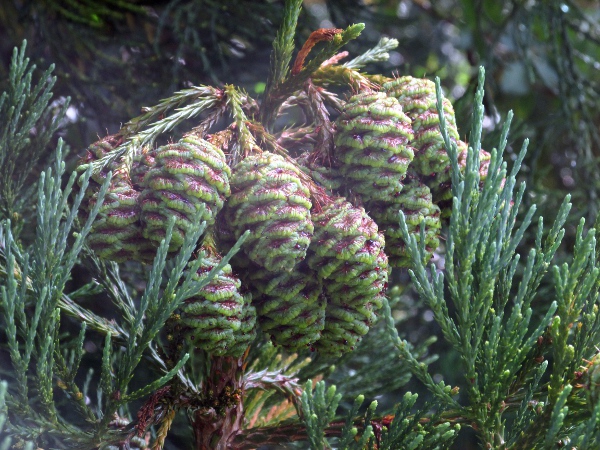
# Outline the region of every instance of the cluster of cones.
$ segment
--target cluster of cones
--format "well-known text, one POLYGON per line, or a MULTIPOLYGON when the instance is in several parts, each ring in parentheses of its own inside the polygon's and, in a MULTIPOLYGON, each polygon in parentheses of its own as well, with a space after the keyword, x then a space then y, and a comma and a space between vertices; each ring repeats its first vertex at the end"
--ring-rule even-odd
MULTIPOLYGON (((141 151, 132 162, 114 161, 102 171, 94 174, 86 192, 85 212, 94 207, 99 190, 110 169, 114 175, 87 242, 99 257, 111 260, 151 262, 172 216, 176 219, 169 250, 174 253, 181 247, 186 233, 198 225, 197 211, 204 208, 203 218, 209 229, 196 254, 203 261, 194 278, 200 281, 221 261, 221 257, 247 229, 250 233, 239 253, 204 288, 185 301, 171 322, 171 338, 185 340, 212 354, 240 356, 255 337, 257 322, 275 344, 290 350, 309 348, 331 357, 351 351, 374 323, 385 294, 390 267, 407 267, 410 263, 398 226, 400 210, 404 213, 409 231, 419 237, 420 227, 425 223, 425 246, 430 253, 438 247, 440 227, 450 198, 450 164, 440 130, 433 82, 404 76, 383 85, 381 92, 360 93, 349 99, 337 120, 334 149, 325 165, 315 154, 283 155, 255 149, 230 168, 227 157, 228 141, 218 134, 205 136, 192 132, 175 143, 141 151)), ((122 142, 110 136, 90 146, 78 169, 83 172, 92 161, 102 158, 122 142)), ((451 103, 443 103, 449 137, 457 143, 464 163, 467 145, 459 141, 451 103)), ((488 153, 480 154, 482 178, 487 173, 488 153)))

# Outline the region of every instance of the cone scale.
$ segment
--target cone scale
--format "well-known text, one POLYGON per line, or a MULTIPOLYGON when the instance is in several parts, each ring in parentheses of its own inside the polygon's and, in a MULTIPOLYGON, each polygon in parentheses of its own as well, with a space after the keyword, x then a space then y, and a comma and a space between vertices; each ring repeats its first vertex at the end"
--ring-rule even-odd
MULTIPOLYGON (((185 337, 193 346, 204 350, 211 354, 222 356, 230 356, 234 353, 238 353, 241 340, 236 334, 247 335, 252 332, 253 327, 249 330, 248 325, 252 323, 252 311, 247 308, 244 314, 244 305, 247 303, 240 292, 241 282, 232 272, 231 266, 227 264, 203 287, 193 296, 185 300, 181 307, 180 320, 185 337)), ((192 275, 193 280, 199 282, 207 278, 212 269, 220 263, 222 257, 212 248, 203 247, 200 256, 202 262, 196 273, 192 275)))

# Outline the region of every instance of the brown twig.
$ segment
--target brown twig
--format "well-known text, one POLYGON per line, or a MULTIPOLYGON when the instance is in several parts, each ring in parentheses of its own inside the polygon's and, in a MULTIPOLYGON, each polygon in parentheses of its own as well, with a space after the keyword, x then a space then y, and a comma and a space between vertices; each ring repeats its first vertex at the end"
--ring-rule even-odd
POLYGON ((321 28, 311 33, 311 34, 297 55, 291 71, 291 75, 294 76, 300 73, 303 67, 306 58, 312 49, 318 42, 327 41, 331 41, 335 35, 342 33, 343 29, 331 29, 321 28))

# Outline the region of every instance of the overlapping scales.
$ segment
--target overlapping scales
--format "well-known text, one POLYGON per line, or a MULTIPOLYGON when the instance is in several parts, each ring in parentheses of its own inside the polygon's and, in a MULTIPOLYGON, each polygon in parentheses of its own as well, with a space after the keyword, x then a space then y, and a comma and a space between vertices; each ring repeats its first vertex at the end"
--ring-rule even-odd
POLYGON ((281 272, 275 274, 264 269, 259 269, 249 272, 249 283, 256 292, 254 296, 254 303, 257 309, 261 328, 270 335, 273 344, 292 350, 298 350, 306 348, 313 348, 314 344, 320 339, 324 324, 326 303, 322 293, 322 283, 308 267, 305 263, 300 263, 290 272, 281 272))
MULTIPOLYGON (((79 174, 75 188, 81 187, 83 179, 83 175, 93 162, 105 157, 121 143, 121 139, 114 136, 108 136, 100 140, 89 145, 85 152, 85 155, 79 160, 76 172, 79 174)), ((117 162, 113 161, 101 170, 93 172, 89 180, 87 189, 81 206, 84 211, 89 211, 89 202, 94 195, 99 191, 101 186, 105 181, 109 172, 116 172, 119 168, 117 162)))
POLYGON ((387 285, 387 258, 384 251, 384 239, 376 224, 366 213, 363 208, 358 208, 341 198, 323 207, 321 212, 313 214, 315 226, 315 234, 307 259, 308 264, 323 280, 324 290, 327 300, 325 327, 315 348, 327 356, 338 356, 345 352, 351 351, 375 320, 375 312, 381 305, 381 296, 387 285))
MULTIPOLYGON (((404 76, 383 84, 383 89, 388 95, 398 100, 403 110, 411 118, 414 137, 412 144, 416 151, 412 167, 416 172, 427 178, 428 184, 432 189, 441 183, 447 182, 450 178, 450 162, 439 127, 439 117, 436 106, 437 102, 435 84, 429 80, 404 76)), ((458 141, 459 137, 452 105, 448 99, 444 99, 443 104, 448 133, 451 140, 458 141)))
POLYGON ((341 169, 352 190, 360 195, 365 201, 374 200, 384 201, 402 190, 402 181, 409 165, 415 156, 412 146, 413 132, 410 119, 403 111, 397 100, 382 93, 363 93, 351 97, 336 122, 335 153, 336 157, 341 163, 341 169))
POLYGON ((310 176, 318 185, 331 192, 340 189, 343 183, 343 178, 339 167, 316 160, 311 160, 311 153, 308 152, 304 153, 296 160, 299 165, 300 169, 310 176))
MULTIPOLYGON (((233 341, 228 347, 227 355, 237 357, 241 357, 256 337, 256 330, 257 314, 255 306, 252 305, 252 295, 248 290, 243 296, 244 300, 244 304, 242 308, 240 319, 240 327, 238 331, 233 334, 233 341)), ((240 289, 241 292, 244 288, 243 286, 240 289)))
POLYGON ((381 308, 388 284, 388 260, 383 248, 377 256, 375 264, 369 267, 365 265, 360 269, 364 271, 358 275, 358 280, 349 278, 344 281, 327 282, 324 289, 327 302, 325 325, 321 338, 315 346, 316 350, 327 356, 339 356, 346 352, 353 350, 360 340, 377 320, 377 311, 381 308))
POLYGON ((410 234, 415 236, 419 242, 422 220, 425 224, 425 249, 430 256, 439 245, 439 238, 441 230, 440 211, 439 207, 432 202, 432 196, 428 187, 420 181, 417 176, 409 174, 406 179, 403 191, 394 199, 394 203, 375 203, 370 206, 370 213, 385 234, 386 245, 385 249, 388 256, 390 267, 410 267, 411 263, 404 240, 401 234, 399 224, 400 210, 404 213, 406 223, 410 234))
POLYGON ((130 173, 131 182, 134 187, 139 190, 143 190, 145 175, 154 167, 155 163, 154 152, 147 147, 144 147, 140 153, 134 156, 130 173))
POLYGON ((267 152, 256 155, 249 155, 235 167, 231 183, 232 194, 228 201, 225 218, 233 230, 236 240, 247 230, 251 232, 243 247, 245 254, 256 264, 272 272, 291 271, 296 264, 304 258, 313 233, 313 226, 310 215, 311 202, 309 192, 300 179, 299 170, 281 156, 267 152))
POLYGON ((158 243, 165 237, 169 217, 175 217, 175 224, 169 250, 176 251, 182 245, 186 231, 198 226, 195 216, 203 204, 205 209, 201 219, 206 221, 208 225, 214 223, 214 218, 223 205, 230 193, 229 180, 231 174, 222 151, 206 141, 193 134, 189 134, 176 143, 165 145, 154 151, 155 164, 146 174, 143 180, 144 189, 140 197, 142 212, 143 233, 145 237, 158 243))
MULTIPOLYGON (((192 297, 185 300, 181 308, 180 318, 186 338, 196 347, 218 356, 230 355, 239 351, 239 341, 235 338, 242 328, 242 322, 244 322, 245 335, 249 333, 247 329, 251 321, 251 310, 246 311, 246 318, 243 311, 245 300, 240 292, 241 282, 232 272, 231 266, 227 263, 212 279, 209 283, 202 288, 192 297)), ((220 263, 221 257, 212 249, 204 248, 201 254, 203 259, 199 269, 193 276, 194 281, 201 281, 207 278, 211 270, 220 263)))
MULTIPOLYGON (((87 241, 90 246, 100 258, 117 262, 132 261, 151 262, 155 254, 154 246, 142 236, 140 220, 139 193, 132 187, 124 166, 119 166, 119 162, 113 161, 99 171, 92 173, 82 204, 82 211, 85 216, 96 205, 101 185, 105 182, 109 172, 113 172, 111 182, 89 234, 87 241)), ((77 181, 77 186, 81 186, 83 172, 87 170, 90 164, 106 156, 122 142, 121 138, 114 136, 107 136, 88 147, 76 170, 80 175, 77 181)))
POLYGON ((326 279, 343 266, 349 264, 349 261, 370 264, 374 263, 381 247, 379 239, 377 224, 367 215, 363 208, 354 206, 343 198, 340 198, 322 207, 322 211, 314 213, 312 217, 315 225, 315 232, 310 249, 310 254, 307 260, 310 267, 318 273, 319 277, 326 279))
MULTIPOLYGON (((88 236, 88 244, 100 258, 117 262, 135 260, 148 263, 152 262, 156 252, 155 247, 143 237, 140 223, 139 192, 133 189, 127 178, 117 171, 112 179, 111 183, 88 236)), ((89 209, 93 208, 97 201, 97 192, 89 199, 89 209)))

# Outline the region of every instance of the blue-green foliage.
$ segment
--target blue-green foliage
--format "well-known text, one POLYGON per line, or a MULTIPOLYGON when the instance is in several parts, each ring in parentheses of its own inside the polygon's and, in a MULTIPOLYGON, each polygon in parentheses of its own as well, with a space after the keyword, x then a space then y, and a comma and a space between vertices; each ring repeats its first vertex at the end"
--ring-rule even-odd
POLYGON ((36 66, 29 64, 29 59, 25 57, 26 40, 20 50, 14 49, 9 72, 8 90, 0 94, 0 220, 11 218, 18 223, 13 223, 13 231, 18 231, 23 224, 20 214, 26 202, 30 200, 35 191, 34 189, 23 190, 28 177, 45 150, 49 141, 59 126, 69 104, 69 98, 65 100, 60 108, 56 108, 51 105, 52 91, 56 78, 51 76, 54 66, 50 67, 40 75, 40 81, 36 84, 33 79, 36 66))
MULTIPOLYGON (((3 283, 0 287, 1 301, 0 318, 5 329, 12 366, 11 386, 13 390, 6 400, 8 407, 16 413, 14 422, 8 425, 8 432, 40 440, 50 445, 69 442, 71 447, 85 449, 124 439, 123 432, 110 431, 111 423, 123 406, 155 391, 176 376, 187 359, 187 354, 173 367, 167 367, 151 344, 169 317, 182 301, 203 287, 228 261, 239 245, 200 283, 193 281, 190 274, 195 272, 201 260, 193 261, 190 272, 184 275, 184 270, 199 237, 204 230, 204 223, 187 235, 183 247, 171 263, 170 270, 165 269, 167 252, 173 224, 171 219, 167 234, 158 249, 154 265, 150 271, 146 288, 139 302, 133 302, 126 289, 112 289, 112 299, 122 314, 122 320, 116 324, 108 322, 74 305, 64 291, 72 270, 84 246, 84 241, 96 216, 110 182, 110 175, 99 192, 98 201, 83 224, 75 231, 76 217, 91 171, 86 172, 81 190, 75 196, 71 206, 67 202, 76 176, 74 172, 63 189, 60 182, 66 168, 62 158, 62 143, 59 143, 54 170, 49 169, 42 174, 39 184, 35 240, 29 248, 20 249, 12 234, 9 220, 2 227, 3 283), (82 387, 75 382, 82 356, 86 324, 106 334, 96 402, 89 401, 89 379, 82 387), (143 354, 154 356, 153 362, 162 376, 145 386, 129 393, 129 386, 143 354), (62 390, 67 400, 88 425, 82 427, 71 425, 62 418, 55 397, 56 386, 62 390), (84 322, 79 335, 71 340, 59 334, 61 308, 84 322), (124 350, 115 352, 121 345, 124 350)), ((119 285, 118 270, 112 277, 119 285)), ((182 383, 193 384, 184 377, 182 383)))

